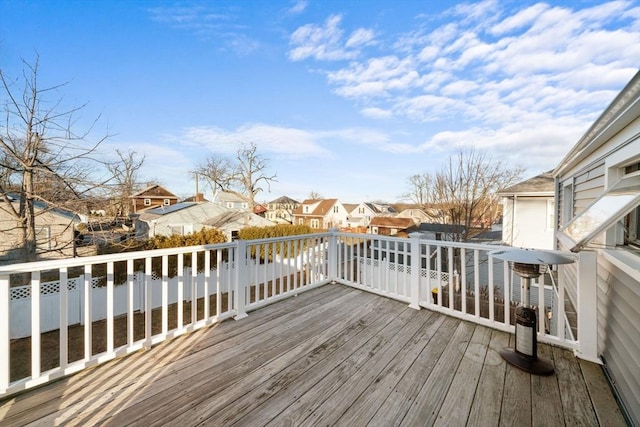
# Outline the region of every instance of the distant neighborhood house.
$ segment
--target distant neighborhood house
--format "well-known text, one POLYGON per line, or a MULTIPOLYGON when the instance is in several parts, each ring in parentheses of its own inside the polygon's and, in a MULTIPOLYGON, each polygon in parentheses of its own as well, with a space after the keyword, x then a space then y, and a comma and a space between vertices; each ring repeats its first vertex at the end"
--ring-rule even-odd
MULTIPOLYGON (((75 256, 75 241, 79 234, 78 226, 87 220, 76 213, 63 209, 50 207, 40 201, 34 201, 36 232, 36 254, 38 259, 48 259, 67 258, 75 256)), ((10 202, 17 210, 21 199, 17 196, 9 196, 7 200, 0 198, 0 229, 2 236, 0 240, 0 264, 12 263, 21 261, 23 244, 22 229, 17 227, 15 218, 10 214, 9 208, 5 203, 10 202)))
POLYGON ((334 227, 338 228, 345 227, 347 223, 347 219, 349 214, 343 204, 337 199, 327 199, 321 200, 307 199, 300 204, 293 213, 294 221, 294 225, 306 225, 315 229, 326 229, 334 227))
POLYGON ((160 185, 153 185, 131 196, 133 207, 133 213, 138 213, 150 209, 162 206, 170 206, 178 203, 178 197, 160 185))
POLYGON ((555 210, 554 193, 554 180, 551 172, 546 172, 500 191, 501 200, 503 207, 503 242, 508 245, 516 247, 524 247, 540 249, 554 249, 554 229, 555 225, 554 214, 555 210))
POLYGON ((282 196, 271 201, 266 204, 267 209, 266 214, 266 218, 277 224, 293 224, 293 213, 300 203, 292 198, 286 196, 282 196))
POLYGON ((236 237, 240 229, 250 226, 256 226, 261 227, 273 225, 271 222, 253 213, 232 209, 210 202, 185 202, 166 207, 160 207, 146 211, 138 217, 136 225, 136 238, 141 239, 151 238, 161 235, 167 236, 176 235, 184 235, 200 231, 204 228, 215 228, 223 232, 229 241, 236 237))

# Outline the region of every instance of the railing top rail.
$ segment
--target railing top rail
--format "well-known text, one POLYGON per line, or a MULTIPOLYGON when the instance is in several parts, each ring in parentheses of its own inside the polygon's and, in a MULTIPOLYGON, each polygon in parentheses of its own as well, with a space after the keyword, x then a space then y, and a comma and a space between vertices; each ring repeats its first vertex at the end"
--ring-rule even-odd
MULTIPOLYGON (((5 274, 13 274, 70 267, 125 261, 132 259, 140 259, 150 257, 157 257, 165 255, 173 255, 189 253, 200 251, 222 249, 236 248, 238 245, 237 241, 176 248, 159 249, 92 256, 21 263, 11 264, 0 267, 0 275, 5 274)), ((281 241, 290 241, 299 240, 302 238, 312 238, 329 236, 328 232, 319 233, 250 240, 243 241, 252 245, 281 241)))
POLYGON ((132 259, 140 259, 150 257, 157 257, 165 255, 174 255, 209 250, 234 248, 238 245, 234 242, 228 242, 224 243, 212 244, 176 248, 158 249, 142 251, 127 252, 115 254, 97 255, 93 256, 61 259, 12 264, 4 266, 0 266, 0 274, 12 274, 43 270, 57 269, 63 267, 72 267, 105 263, 112 262, 126 261, 132 259))

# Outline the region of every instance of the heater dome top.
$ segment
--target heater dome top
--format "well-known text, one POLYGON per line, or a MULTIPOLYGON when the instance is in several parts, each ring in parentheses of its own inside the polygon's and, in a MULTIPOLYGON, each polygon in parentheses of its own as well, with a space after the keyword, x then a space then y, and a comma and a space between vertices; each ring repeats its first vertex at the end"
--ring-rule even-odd
POLYGON ((500 249, 489 252, 490 255, 501 260, 524 264, 552 265, 561 264, 566 264, 575 262, 575 257, 557 252, 533 249, 519 248, 511 248, 507 249, 500 249))

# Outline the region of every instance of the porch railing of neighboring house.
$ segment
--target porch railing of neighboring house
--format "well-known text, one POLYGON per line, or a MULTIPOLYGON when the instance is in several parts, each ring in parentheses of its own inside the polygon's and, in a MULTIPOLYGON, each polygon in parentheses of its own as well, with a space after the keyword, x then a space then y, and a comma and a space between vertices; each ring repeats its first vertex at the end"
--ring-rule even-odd
MULTIPOLYGON (((324 233, 250 241, 239 240, 229 243, 0 266, 0 397, 7 396, 203 327, 230 318, 243 318, 250 311, 290 296, 330 282, 336 282, 401 301, 416 309, 425 308, 494 328, 514 333, 513 310, 519 298, 519 279, 513 276, 507 264, 488 255, 496 246, 421 240, 416 234, 407 239, 365 234, 351 234, 333 230, 324 233), (28 322, 27 338, 15 339, 15 322, 28 322)), ((533 286, 531 301, 542 314, 538 334, 538 340, 575 350, 578 356, 597 361, 595 345, 595 280, 588 273, 586 264, 578 256, 578 325, 569 325, 564 312, 565 284, 559 282, 553 286, 533 286), (571 326, 577 327, 578 337, 572 336, 571 326)))

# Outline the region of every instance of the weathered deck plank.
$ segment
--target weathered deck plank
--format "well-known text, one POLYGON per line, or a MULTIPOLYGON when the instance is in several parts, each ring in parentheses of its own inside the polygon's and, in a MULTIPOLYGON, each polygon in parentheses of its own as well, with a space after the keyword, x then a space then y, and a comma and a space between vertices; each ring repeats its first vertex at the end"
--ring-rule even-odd
POLYGON ((480 427, 495 424, 496 420, 500 419, 503 399, 506 363, 502 358, 499 353, 502 348, 507 347, 509 342, 509 334, 495 330, 491 332, 491 338, 476 391, 467 424, 470 426, 476 426, 480 427))
POLYGON ((0 402, 0 424, 5 425, 223 425, 402 425, 558 425, 574 423, 584 425, 625 425, 599 366, 574 359, 570 352, 540 344, 539 354, 554 361, 557 375, 549 377, 533 377, 503 362, 497 351, 513 340, 513 336, 426 310, 416 311, 401 303, 340 285, 328 285, 250 313, 242 321, 226 321, 79 374, 0 402))

